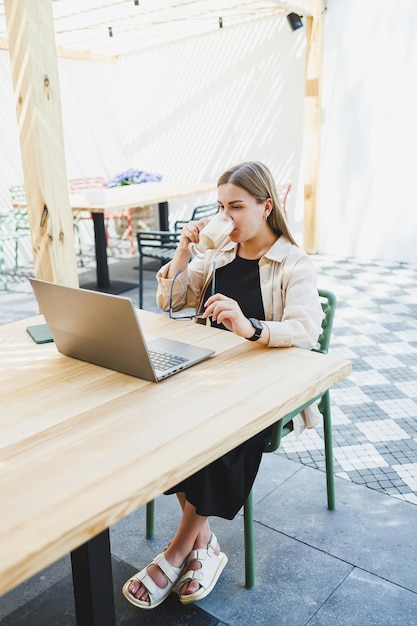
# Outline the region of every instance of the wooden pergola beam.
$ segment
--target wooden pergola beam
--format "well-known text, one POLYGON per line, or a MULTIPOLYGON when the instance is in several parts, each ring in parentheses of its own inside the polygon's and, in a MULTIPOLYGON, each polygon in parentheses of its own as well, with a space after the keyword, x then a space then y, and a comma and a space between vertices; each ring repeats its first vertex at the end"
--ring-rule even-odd
POLYGON ((78 286, 78 277, 74 244, 73 217, 69 202, 64 147, 60 93, 51 0, 4 0, 12 75, 14 87, 25 185, 28 204, 35 277, 70 286, 78 286))
POLYGON ((289 13, 293 12, 301 16, 315 16, 323 14, 325 10, 325 0, 275 0, 276 4, 281 8, 289 13))
MULTIPOLYGON (((110 55, 98 54, 92 52, 77 50, 72 50, 57 46, 56 49, 56 53, 57 57, 65 58, 69 58, 79 60, 102 62, 111 63, 117 63, 118 57, 114 55, 110 55)), ((8 41, 5 37, 0 37, 0 50, 9 50, 8 41)))
POLYGON ((305 90, 304 99, 303 150, 304 200, 303 235, 303 248, 310 253, 317 253, 318 249, 317 207, 321 136, 321 92, 323 41, 323 18, 326 8, 325 0, 292 0, 284 1, 276 0, 278 6, 288 12, 293 12, 303 17, 306 30, 305 90))
POLYGON ((307 33, 305 79, 303 147, 304 191, 304 205, 303 242, 305 250, 310 253, 317 253, 318 249, 317 210, 318 187, 321 141, 321 82, 323 35, 323 15, 305 17, 307 33))

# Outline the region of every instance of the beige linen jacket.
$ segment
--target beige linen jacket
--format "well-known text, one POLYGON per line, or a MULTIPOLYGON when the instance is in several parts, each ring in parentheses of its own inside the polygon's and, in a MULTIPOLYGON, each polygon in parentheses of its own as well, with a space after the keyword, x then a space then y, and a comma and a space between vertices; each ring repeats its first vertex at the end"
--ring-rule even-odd
MULTIPOLYGON (((317 290, 316 272, 312 261, 302 249, 294 245, 285 237, 281 236, 259 261, 260 283, 265 315, 264 323, 268 326, 270 335, 268 347, 296 347, 311 349, 316 345, 321 329, 323 314, 317 290)), ((237 252, 238 244, 231 242, 220 251, 209 252, 204 260, 193 259, 175 281, 173 292, 173 307, 175 311, 190 307, 200 312, 207 297, 205 291, 211 279, 214 260, 217 269, 233 261, 237 252)), ((169 264, 165 264, 157 273, 157 304, 163 310, 169 310, 169 299, 172 280, 167 278, 169 264)), ((319 422, 320 416, 316 405, 304 410, 299 419, 293 420, 296 433, 298 436, 305 427, 312 428, 319 422)))

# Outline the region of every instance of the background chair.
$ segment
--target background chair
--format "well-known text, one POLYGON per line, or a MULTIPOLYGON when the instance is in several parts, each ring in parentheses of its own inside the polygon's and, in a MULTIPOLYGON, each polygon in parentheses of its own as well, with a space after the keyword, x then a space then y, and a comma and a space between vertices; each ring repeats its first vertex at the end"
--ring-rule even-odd
MULTIPOLYGON (((323 417, 326 470, 327 502, 329 510, 333 510, 335 506, 333 459, 331 424, 331 413, 329 391, 326 391, 277 421, 273 426, 271 442, 265 449, 265 453, 274 452, 279 448, 282 438, 292 432, 293 428, 292 422, 293 418, 306 408, 319 400, 319 410, 323 417)), ((253 528, 253 495, 251 491, 244 506, 244 534, 245 556, 245 582, 247 589, 254 586, 254 551, 253 528)), ((330 341, 336 305, 336 297, 331 291, 320 289, 319 294, 322 304, 324 316, 322 323, 322 331, 318 340, 318 347, 313 350, 327 355, 330 341)), ((154 535, 154 499, 146 504, 146 538, 151 539, 154 535)))
MULTIPOLYGON (((15 265, 18 269, 19 239, 30 236, 30 226, 27 208, 18 209, 20 208, 13 208, 13 218, 15 234, 15 265)), ((9 191, 12 204, 20 202, 26 203, 26 193, 24 185, 17 185, 9 187, 9 191)))
MULTIPOLYGON (((14 209, 0 209, 0 273, 3 277, 3 287, 6 291, 8 287, 7 278, 6 261, 5 244, 10 241, 16 245, 18 244, 18 235, 16 231, 13 213, 14 209)), ((18 267, 17 262, 17 249, 15 248, 15 262, 16 268, 18 267)))
POLYGON ((287 219, 287 215, 286 206, 288 195, 291 189, 291 183, 287 183, 283 184, 277 185, 278 196, 280 201, 281 207, 282 210, 286 219, 287 219))
POLYGON ((174 231, 180 231, 185 224, 192 220, 195 221, 205 218, 210 218, 218 212, 219 208, 218 203, 216 202, 211 204, 201 205, 194 208, 192 215, 188 220, 177 220, 174 225, 174 231))
POLYGON ((180 232, 164 231, 151 231, 139 230, 137 233, 137 239, 139 259, 139 308, 143 308, 143 291, 144 269, 144 259, 149 258, 158 260, 161 265, 171 260, 178 245, 180 237, 180 232))
POLYGON ((73 178, 68 181, 70 193, 72 194, 81 193, 93 189, 98 189, 105 188, 105 183, 104 178, 100 177, 86 177, 82 178, 73 178))
POLYGON ((134 244, 134 237, 132 221, 132 215, 136 207, 131 207, 120 212, 108 213, 105 214, 105 220, 110 220, 108 219, 126 221, 126 226, 125 233, 122 234, 122 239, 124 239, 126 234, 130 242, 130 246, 131 254, 134 255, 136 251, 134 244))

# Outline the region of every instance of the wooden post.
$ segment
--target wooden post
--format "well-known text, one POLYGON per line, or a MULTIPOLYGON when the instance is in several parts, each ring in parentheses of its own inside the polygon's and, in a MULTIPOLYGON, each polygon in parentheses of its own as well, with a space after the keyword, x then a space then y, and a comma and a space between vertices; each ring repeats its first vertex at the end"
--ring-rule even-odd
POLYGON ((303 151, 304 167, 304 211, 303 244, 305 250, 310 253, 317 253, 318 247, 317 220, 317 193, 320 157, 321 133, 321 100, 320 96, 321 86, 321 74, 323 39, 323 15, 315 15, 305 17, 307 33, 304 114, 304 147, 303 151))
POLYGON ((37 278, 71 286, 79 286, 74 245, 73 218, 69 202, 63 136, 59 82, 51 0, 4 0, 8 34, 9 50, 15 94, 24 176, 28 206, 35 274, 37 278))

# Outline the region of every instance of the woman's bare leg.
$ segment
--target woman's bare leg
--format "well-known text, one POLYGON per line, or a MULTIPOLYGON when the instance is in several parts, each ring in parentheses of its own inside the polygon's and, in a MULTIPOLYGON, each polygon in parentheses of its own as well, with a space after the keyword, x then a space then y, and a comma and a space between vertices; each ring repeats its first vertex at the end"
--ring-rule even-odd
MULTIPOLYGON (((209 525, 207 522, 208 529, 208 533, 203 531, 207 531, 206 527, 198 536, 195 541, 192 549, 206 548, 211 536, 211 530, 209 525)), ((191 594, 198 590, 199 586, 200 586, 197 581, 189 581, 191 582, 185 583, 181 586, 180 591, 181 595, 191 594)), ((186 501, 185 494, 180 492, 176 494, 181 507, 184 512, 185 505, 186 501)), ((201 565, 198 561, 194 561, 190 563, 189 570, 199 569, 201 565)), ((217 555, 220 551, 219 545, 217 544, 215 551, 217 555)))

